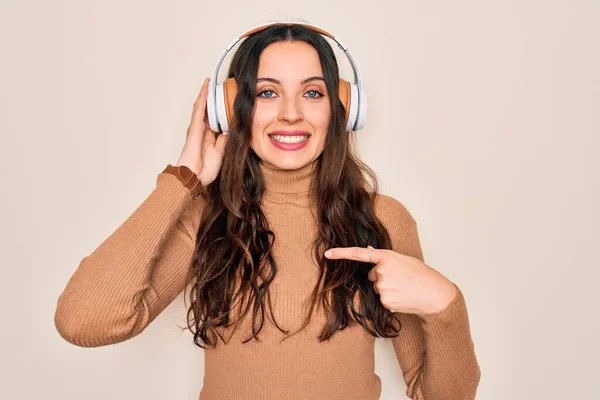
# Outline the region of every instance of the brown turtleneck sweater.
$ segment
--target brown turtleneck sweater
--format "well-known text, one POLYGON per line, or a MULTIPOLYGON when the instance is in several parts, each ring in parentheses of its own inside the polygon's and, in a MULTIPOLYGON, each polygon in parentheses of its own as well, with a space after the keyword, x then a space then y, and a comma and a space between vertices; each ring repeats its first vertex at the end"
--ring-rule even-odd
MULTIPOLYGON (((123 342, 139 334, 184 290, 202 210, 202 197, 192 196, 190 176, 164 171, 157 176, 157 186, 125 222, 90 254, 83 258, 58 299, 54 323, 64 340, 79 346, 92 347, 123 342)), ((338 331, 331 340, 321 343, 316 339, 325 320, 320 307, 305 329, 283 341, 284 335, 267 319, 259 334, 260 342, 241 343, 251 332, 249 325, 240 325, 226 345, 220 340, 215 349, 205 348, 205 376, 199 400, 305 400, 309 399, 350 400, 378 400, 381 392, 381 380, 374 372, 374 337, 367 333, 360 324, 338 331)), ((399 336, 391 339, 406 385, 408 398, 424 400, 473 400, 481 376, 472 341, 466 304, 460 288, 456 296, 444 310, 431 314, 399 314, 403 326, 399 336)), ((308 188, 315 162, 293 171, 274 170, 261 165, 266 187, 262 207, 276 238, 273 251, 279 266, 278 274, 270 288, 276 321, 283 328, 295 333, 304 320, 303 303, 309 296, 318 278, 318 268, 311 259, 310 249, 316 230, 308 188)), ((376 213, 391 235, 394 251, 423 260, 416 222, 401 202, 379 193, 376 203, 376 213)))

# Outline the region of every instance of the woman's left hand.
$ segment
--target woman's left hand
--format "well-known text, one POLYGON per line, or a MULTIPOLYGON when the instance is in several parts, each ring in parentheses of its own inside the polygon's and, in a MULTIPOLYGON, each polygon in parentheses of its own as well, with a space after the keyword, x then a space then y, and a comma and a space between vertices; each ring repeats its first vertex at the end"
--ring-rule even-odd
POLYGON ((364 248, 360 247, 349 247, 345 248, 330 248, 324 255, 329 259, 345 259, 372 263, 376 265, 368 272, 368 278, 374 285, 375 292, 379 294, 382 305, 387 309, 393 312, 397 312, 417 314, 426 314, 433 313, 443 310, 455 297, 457 289, 453 283, 437 271, 418 259, 386 249, 375 249, 371 247, 364 248), (369 254, 372 250, 370 261, 369 254))

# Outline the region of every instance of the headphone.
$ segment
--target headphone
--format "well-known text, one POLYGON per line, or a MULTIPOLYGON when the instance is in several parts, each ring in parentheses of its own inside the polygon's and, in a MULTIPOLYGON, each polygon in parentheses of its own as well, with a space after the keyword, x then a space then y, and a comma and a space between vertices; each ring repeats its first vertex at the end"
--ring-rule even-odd
POLYGON ((236 38, 227 46, 215 65, 210 82, 207 103, 207 111, 210 129, 215 132, 231 133, 230 129, 233 119, 233 107, 238 88, 235 78, 228 78, 223 82, 217 84, 217 76, 221 65, 225 57, 240 40, 274 25, 303 25, 322 35, 330 38, 336 42, 339 48, 343 50, 352 67, 354 75, 354 82, 349 82, 339 77, 339 97, 345 109, 346 117, 346 131, 357 131, 363 127, 366 119, 367 102, 363 84, 358 67, 348 49, 339 39, 329 32, 315 25, 303 22, 272 22, 265 24, 259 25, 243 33, 236 38))

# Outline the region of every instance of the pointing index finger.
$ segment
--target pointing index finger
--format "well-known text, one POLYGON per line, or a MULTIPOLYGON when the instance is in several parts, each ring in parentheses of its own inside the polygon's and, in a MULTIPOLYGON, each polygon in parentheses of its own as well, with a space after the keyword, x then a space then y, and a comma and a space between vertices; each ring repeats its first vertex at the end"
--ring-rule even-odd
POLYGON ((373 248, 374 249, 369 248, 357 247, 340 247, 336 248, 331 248, 325 252, 325 256, 329 259, 343 259, 354 260, 364 262, 369 262, 369 255, 371 252, 371 263, 376 264, 380 262, 382 254, 381 250, 373 248))

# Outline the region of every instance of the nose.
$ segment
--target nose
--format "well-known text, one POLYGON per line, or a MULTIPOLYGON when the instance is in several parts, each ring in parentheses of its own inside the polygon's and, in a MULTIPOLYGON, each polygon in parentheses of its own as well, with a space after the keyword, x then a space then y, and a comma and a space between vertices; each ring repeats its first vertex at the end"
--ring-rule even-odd
POLYGON ((296 99, 294 96, 290 96, 287 98, 284 97, 280 103, 280 107, 279 118, 280 121, 285 121, 289 123, 293 123, 297 122, 303 118, 301 107, 299 104, 300 100, 296 99))

